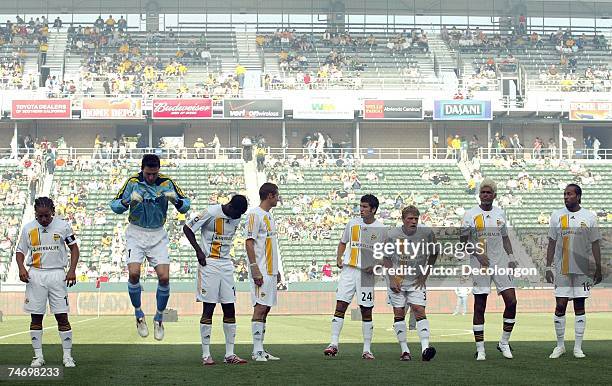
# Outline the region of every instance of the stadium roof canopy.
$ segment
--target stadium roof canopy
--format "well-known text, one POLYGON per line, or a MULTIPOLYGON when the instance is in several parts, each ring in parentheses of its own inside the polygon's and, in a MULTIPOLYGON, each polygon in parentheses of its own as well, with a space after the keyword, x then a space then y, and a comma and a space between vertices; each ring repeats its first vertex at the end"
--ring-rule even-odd
MULTIPOLYGON (((157 3, 159 12, 169 14, 226 14, 230 13, 263 14, 328 14, 335 0, 207 0, 32 0, 1 0, 0 13, 5 14, 100 14, 145 14, 149 3, 157 3)), ((537 17, 580 18, 612 18, 612 0, 576 1, 540 0, 542 1, 518 0, 343 0, 346 14, 378 14, 448 16, 491 16, 510 15, 513 9, 526 9, 525 15, 537 17)))

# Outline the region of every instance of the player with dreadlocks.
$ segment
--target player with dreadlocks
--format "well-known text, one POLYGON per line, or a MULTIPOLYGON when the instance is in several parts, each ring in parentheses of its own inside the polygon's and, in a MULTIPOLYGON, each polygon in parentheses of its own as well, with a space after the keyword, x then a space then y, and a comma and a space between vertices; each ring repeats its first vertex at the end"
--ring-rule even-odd
POLYGON ((63 349, 63 363, 65 367, 75 367, 76 365, 71 353, 72 345, 72 330, 68 318, 69 304, 67 288, 76 284, 76 268, 79 258, 79 250, 74 233, 70 224, 63 219, 55 216, 55 209, 53 201, 47 197, 40 197, 35 200, 35 220, 24 225, 16 251, 16 260, 19 270, 19 279, 26 284, 24 311, 31 314, 30 335, 34 353, 34 357, 31 363, 31 367, 42 367, 45 363, 42 348, 43 329, 42 324, 48 301, 51 312, 55 315, 58 325, 59 334, 63 349), (70 252, 69 269, 65 271, 68 261, 68 248, 70 252))

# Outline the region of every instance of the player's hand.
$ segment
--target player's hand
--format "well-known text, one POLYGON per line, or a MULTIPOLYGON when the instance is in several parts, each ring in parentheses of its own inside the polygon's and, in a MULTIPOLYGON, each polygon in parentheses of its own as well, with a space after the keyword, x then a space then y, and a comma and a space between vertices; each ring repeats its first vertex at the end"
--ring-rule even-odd
POLYGON ((202 266, 206 266, 206 256, 202 250, 199 250, 195 252, 199 263, 202 266))
POLYGON ((594 280, 593 285, 595 285, 599 284, 602 280, 602 273, 600 268, 596 269, 593 279, 594 280))
POLYGON ((65 280, 68 287, 71 287, 75 285, 76 283, 76 274, 74 270, 73 269, 69 269, 66 275, 66 276, 65 280))
POLYGON ((481 255, 477 255, 477 258, 480 263, 482 267, 489 267, 489 260, 487 256, 483 254, 481 255))
POLYGON ((282 276, 281 278, 281 274, 279 271, 277 274, 277 284, 281 282, 282 276))
POLYGON ((250 267, 251 271, 251 274, 255 284, 259 287, 263 285, 263 276, 257 265, 255 265, 250 267))
POLYGON ((401 290, 401 282, 398 282, 396 279, 395 281, 392 277, 390 285, 390 289, 395 293, 399 293, 401 290))
POLYGON ((177 196, 175 192, 171 190, 164 192, 164 196, 165 196, 167 200, 173 204, 175 204, 177 200, 177 196))
POLYGON ((417 290, 425 289, 426 287, 426 281, 428 277, 428 276, 423 275, 419 275, 415 280, 414 285, 417 290))
POLYGON ((516 261, 511 261, 508 263, 508 267, 512 269, 514 269, 518 266, 518 262, 516 261))
POLYGON ((372 266, 368 266, 370 267, 365 267, 363 270, 363 272, 369 274, 373 274, 373 271, 374 267, 372 266))
POLYGON ((344 268, 343 267, 343 263, 342 258, 337 258, 337 267, 340 269, 344 268))
POLYGON ((134 206, 138 204, 143 202, 143 197, 142 195, 135 191, 133 191, 130 196, 130 203, 129 201, 130 206, 134 206))
POLYGON ((25 283, 29 283, 29 276, 28 272, 25 267, 20 267, 19 270, 19 280, 25 283))
POLYGON ((545 273, 545 276, 547 283, 553 283, 554 281, 554 275, 551 269, 547 269, 545 273))

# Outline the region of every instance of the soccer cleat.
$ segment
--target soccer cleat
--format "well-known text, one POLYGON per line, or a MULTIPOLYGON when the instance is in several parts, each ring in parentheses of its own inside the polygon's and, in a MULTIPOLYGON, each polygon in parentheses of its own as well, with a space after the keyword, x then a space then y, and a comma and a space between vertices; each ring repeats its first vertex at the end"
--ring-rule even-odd
POLYGON ((76 366, 76 364, 73 358, 71 357, 66 357, 62 359, 64 360, 63 361, 64 367, 69 368, 77 367, 76 366))
POLYGON ((411 358, 411 353, 407 352, 403 352, 400 357, 400 361, 411 361, 412 357, 411 358))
POLYGON ((148 328, 145 320, 144 317, 143 318, 139 318, 136 320, 136 324, 138 333, 142 338, 146 338, 149 334, 148 328))
POLYGON ((264 362, 268 361, 264 351, 256 351, 258 352, 254 353, 252 357, 253 359, 254 360, 258 362, 264 362))
POLYGON ((338 353, 338 347, 335 345, 330 344, 324 351, 324 355, 327 356, 335 357, 338 353))
POLYGON ((244 364, 248 363, 247 361, 241 358, 236 355, 231 355, 224 358, 224 363, 229 364, 244 364))
POLYGON ((374 355, 370 352, 363 352, 362 357, 362 359, 367 360, 373 360, 375 359, 374 355))
POLYGON ((566 352, 565 347, 557 347, 559 346, 555 347, 553 351, 549 356, 550 359, 556 359, 562 356, 566 352))
POLYGON ((427 347, 422 353, 422 361, 429 361, 434 358, 436 354, 436 350, 434 347, 430 346, 431 347, 427 347))
POLYGON ((579 358, 579 359, 583 358, 587 357, 586 356, 581 349, 574 349, 573 354, 575 358, 579 358))
POLYGON ((264 351, 264 354, 267 360, 273 361, 277 361, 281 358, 274 356, 266 351, 264 351))
POLYGON ((486 360, 486 355, 484 351, 478 351, 475 355, 476 360, 478 361, 482 361, 486 360))
POLYGON ((212 356, 208 356, 204 358, 202 358, 202 365, 207 366, 214 365, 216 364, 212 358, 212 356))
POLYGON ((510 345, 508 344, 502 344, 500 341, 497 346, 497 350, 501 352, 504 358, 509 359, 513 359, 512 349, 510 345))
POLYGON ((164 327, 161 321, 154 321, 154 338, 159 341, 163 340, 164 336, 164 327))
POLYGON ((43 357, 42 356, 40 357, 33 357, 30 367, 41 367, 45 365, 45 361, 43 357))

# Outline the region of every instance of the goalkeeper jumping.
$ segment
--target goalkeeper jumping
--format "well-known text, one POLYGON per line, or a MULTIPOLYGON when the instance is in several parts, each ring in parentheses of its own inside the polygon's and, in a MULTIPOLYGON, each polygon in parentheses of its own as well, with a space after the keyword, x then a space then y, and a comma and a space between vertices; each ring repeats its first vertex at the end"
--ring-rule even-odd
POLYGON ((157 306, 154 318, 154 336, 156 340, 162 340, 164 336, 163 313, 168 302, 170 292, 169 281, 169 273, 170 261, 168 249, 169 240, 167 232, 163 227, 166 220, 169 201, 181 213, 186 213, 190 207, 190 201, 171 178, 159 173, 160 167, 160 158, 153 154, 147 154, 142 157, 141 169, 140 173, 130 176, 110 204, 111 209, 118 214, 123 213, 129 209, 129 225, 126 230, 127 265, 129 274, 128 291, 131 302, 135 309, 137 331, 141 337, 145 338, 149 334, 144 314, 141 307, 141 296, 142 288, 140 282, 141 265, 144 259, 148 259, 150 265, 154 267, 158 277, 158 285, 156 295, 157 306))

